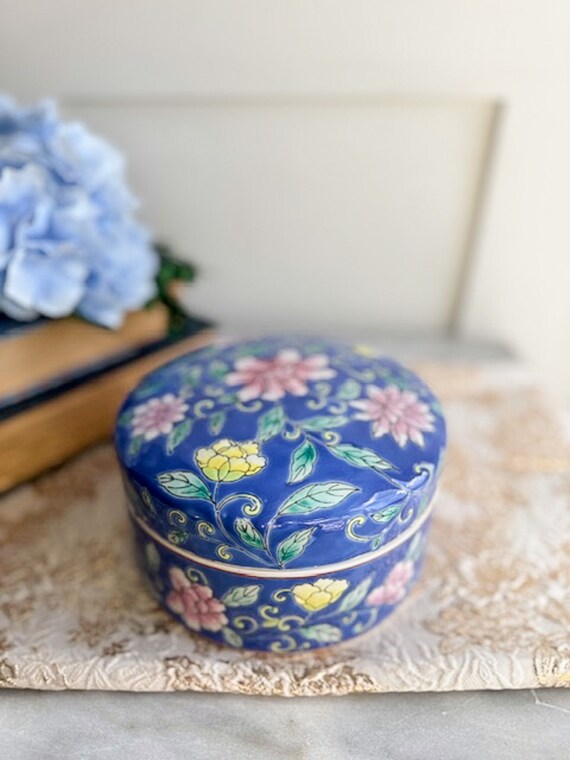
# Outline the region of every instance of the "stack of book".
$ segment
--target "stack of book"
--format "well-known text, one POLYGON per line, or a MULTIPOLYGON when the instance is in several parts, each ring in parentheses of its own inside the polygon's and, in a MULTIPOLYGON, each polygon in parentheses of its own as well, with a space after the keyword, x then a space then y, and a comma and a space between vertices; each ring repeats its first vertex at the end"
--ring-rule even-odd
POLYGON ((116 413, 125 395, 141 377, 167 361, 209 342, 212 336, 206 324, 189 318, 177 331, 176 336, 169 335, 169 311, 159 302, 150 309, 129 314, 121 330, 109 331, 74 318, 40 322, 29 325, 0 320, 0 493, 60 463, 93 443, 106 439, 112 434, 116 413))

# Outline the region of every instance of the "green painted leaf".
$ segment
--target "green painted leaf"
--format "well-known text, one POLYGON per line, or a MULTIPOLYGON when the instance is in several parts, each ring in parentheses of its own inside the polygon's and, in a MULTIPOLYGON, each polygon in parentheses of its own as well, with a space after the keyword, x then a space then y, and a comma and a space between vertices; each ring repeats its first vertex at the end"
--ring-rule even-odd
POLYGON ((237 518, 234 523, 235 529, 243 543, 254 548, 264 548, 264 543, 263 538, 259 532, 248 518, 237 518))
POLYGON ((285 564, 303 553, 316 528, 308 528, 297 531, 279 544, 277 548, 277 558, 280 564, 285 564))
POLYGON ((152 516, 156 516, 157 514, 155 505, 151 495, 147 488, 142 488, 140 494, 142 502, 146 511, 148 511, 152 516))
POLYGON ((177 529, 175 529, 168 532, 168 538, 169 542, 174 544, 179 545, 184 543, 188 537, 188 532, 177 529))
POLYGON ((399 505, 394 505, 387 507, 372 514, 372 518, 377 522, 384 523, 390 522, 393 518, 394 519, 401 509, 401 504, 399 505))
POLYGON ((308 431, 315 432, 320 432, 345 425, 349 421, 347 416, 337 415, 333 416, 329 415, 323 415, 299 421, 297 424, 301 427, 308 431))
POLYGON ((267 354, 267 346, 263 343, 254 344, 248 343, 248 344, 236 349, 234 353, 236 357, 263 356, 267 354))
POLYGON ((371 545, 371 549, 374 550, 378 548, 379 548, 383 541, 383 537, 382 535, 378 535, 372 540, 371 545))
POLYGON ((123 425, 129 425, 132 420, 134 416, 134 412, 132 409, 122 413, 117 420, 117 424, 122 426, 123 425))
POLYGON ((206 484, 200 478, 190 471, 173 471, 164 473, 158 475, 158 481, 163 488, 171 494, 180 498, 190 498, 211 500, 210 492, 206 484))
POLYGON ((362 581, 351 591, 345 595, 338 609, 341 612, 347 612, 358 606, 365 598, 372 582, 372 576, 369 576, 362 581))
MULTIPOLYGON (((443 410, 439 401, 435 400, 431 400, 431 411, 440 416, 443 416, 443 410)), ((427 399, 421 399, 424 400, 429 406, 430 402, 428 399, 427 399)))
POLYGON ((347 379, 340 387, 337 392, 337 397, 343 400, 352 400, 358 398, 361 394, 361 384, 357 381, 353 379, 347 379))
POLYGON ((336 643, 342 641, 342 631, 337 627, 327 623, 323 623, 299 629, 299 633, 306 639, 313 640, 323 644, 330 643, 336 643))
POLYGON ((133 398, 137 401, 145 399, 152 395, 161 391, 162 387, 160 382, 146 382, 143 386, 138 388, 133 394, 133 398))
POLYGON ((226 643, 233 647, 241 647, 243 644, 243 640, 241 636, 236 632, 232 629, 226 626, 221 631, 223 637, 226 643))
POLYGON ((188 369, 185 373, 183 379, 185 384, 191 387, 195 387, 199 383, 202 371, 202 368, 199 366, 193 366, 188 369))
POLYGON ((192 419, 187 419, 174 427, 168 436, 167 441, 167 449, 168 453, 172 453, 191 433, 193 425, 192 419))
POLYGON ((131 458, 136 456, 139 452, 143 444, 144 440, 144 436, 137 436, 133 438, 132 437, 127 450, 127 457, 131 458))
POLYGON ((249 585, 243 586, 233 587, 224 594, 221 600, 227 607, 236 607, 249 606, 253 604, 257 601, 261 589, 261 585, 249 585))
POLYGON ((204 385, 203 390, 206 395, 214 398, 223 395, 224 392, 223 389, 216 385, 209 384, 205 386, 204 385))
POLYGON ((265 441, 280 433, 284 426, 285 422, 285 417, 283 408, 278 404, 259 417, 258 424, 257 439, 261 441, 265 441))
POLYGON ((422 536, 418 533, 416 533, 409 546, 407 552, 407 559, 414 562, 421 556, 422 552, 422 548, 423 541, 422 536))
POLYGON ((321 509, 334 507, 358 489, 346 483, 338 482, 330 482, 311 484, 298 490, 285 501, 280 507, 278 511, 279 514, 305 514, 321 509))
POLYGON ((210 375, 218 379, 221 379, 228 373, 229 369, 228 365, 224 362, 217 360, 215 360, 210 363, 209 368, 210 375))
POLYGON ((321 353, 327 350, 327 346, 324 342, 316 341, 308 342, 304 345, 304 349, 307 354, 321 353))
POLYGON ((222 411, 218 411, 211 416, 209 422, 209 431, 211 434, 216 436, 219 435, 225 424, 226 418, 226 413, 222 411))
POLYGON ((155 545, 155 544, 148 542, 145 546, 145 554, 146 564, 148 568, 151 572, 157 572, 160 566, 160 555, 155 545))
POLYGON ((351 444, 340 444, 336 446, 329 447, 330 452, 339 458, 354 466, 371 468, 377 470, 392 470, 396 469, 391 463, 381 457, 372 450, 355 446, 351 444))
POLYGON ((317 452, 314 445, 307 440, 294 450, 291 458, 288 483, 295 483, 303 480, 311 474, 315 466, 317 459, 317 452))

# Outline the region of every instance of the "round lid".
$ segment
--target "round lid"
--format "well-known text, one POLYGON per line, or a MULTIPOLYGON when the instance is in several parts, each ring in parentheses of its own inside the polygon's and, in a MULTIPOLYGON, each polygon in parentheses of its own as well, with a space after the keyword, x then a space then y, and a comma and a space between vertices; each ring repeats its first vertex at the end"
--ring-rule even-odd
POLYGON ((313 338, 274 337, 208 346, 170 362, 146 377, 127 398, 117 420, 116 445, 134 515, 163 539, 201 557, 241 566, 284 568, 313 567, 347 560, 375 550, 409 528, 428 505, 434 490, 445 442, 445 425, 439 403, 424 383, 410 371, 367 348, 313 338))

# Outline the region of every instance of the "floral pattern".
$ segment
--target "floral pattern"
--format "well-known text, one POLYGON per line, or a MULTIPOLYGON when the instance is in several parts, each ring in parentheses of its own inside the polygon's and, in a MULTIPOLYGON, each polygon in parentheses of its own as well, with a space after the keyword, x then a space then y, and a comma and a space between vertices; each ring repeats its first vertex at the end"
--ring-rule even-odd
POLYGON ((348 586, 347 580, 330 580, 321 578, 312 583, 305 583, 294 586, 292 592, 295 602, 309 612, 315 612, 321 610, 337 601, 344 592, 348 586))
POLYGON ((151 526, 174 544, 227 563, 281 568, 326 565, 326 558, 347 559, 387 544, 418 516, 429 502, 435 486, 445 435, 441 411, 431 392, 414 375, 393 362, 354 348, 319 340, 275 338, 206 348, 176 361, 148 376, 128 399, 119 417, 117 436, 119 455, 132 479, 134 507, 151 526), (137 482, 139 469, 145 481, 144 489, 137 482))
POLYGON ((146 402, 135 407, 133 411, 132 429, 134 437, 141 436, 148 442, 161 435, 169 434, 172 430, 175 423, 182 421, 189 408, 186 402, 170 393, 158 398, 152 398, 146 402))
MULTIPOLYGON (((258 473, 266 466, 267 459, 259 454, 259 445, 252 441, 239 443, 224 438, 208 448, 198 450, 196 457, 197 464, 207 478, 216 483, 213 490, 191 471, 164 472, 158 476, 158 481, 164 490, 177 498, 207 501, 213 506, 213 521, 201 520, 197 527, 198 533, 203 540, 215 543, 217 554, 222 560, 231 561, 237 552, 263 564, 283 566, 303 553, 311 541, 315 528, 309 527, 293 532, 278 544, 274 552, 271 547, 271 535, 278 515, 301 515, 336 506, 357 490, 347 483, 332 481, 302 487, 289 496, 279 507, 277 514, 267 521, 262 533, 250 519, 260 514, 263 509, 263 502, 253 493, 241 491, 219 498, 219 486, 223 483, 230 483, 258 473), (232 533, 224 518, 224 510, 235 504, 240 504, 243 516, 234 518, 232 533), (221 542, 216 536, 216 532, 221 538, 221 542)), ((186 524, 187 516, 178 510, 170 510, 173 525, 186 524)), ((145 509, 151 512, 156 512, 149 493, 145 491, 141 496, 145 509)), ((172 534, 170 539, 180 543, 172 534)))
POLYGON ((335 575, 310 577, 305 581, 285 585, 284 579, 238 579, 235 575, 206 568, 194 563, 178 564, 181 558, 175 553, 160 547, 158 565, 154 552, 149 552, 148 539, 142 531, 139 535, 144 546, 143 556, 149 576, 165 606, 193 631, 205 633, 231 646, 282 652, 331 645, 365 632, 386 617, 403 598, 418 575, 423 554, 425 529, 421 529, 396 551, 397 563, 388 555, 364 566, 358 566, 335 575), (164 577, 159 566, 164 561, 164 577), (378 586, 370 592, 375 581, 378 586))
POLYGON ((402 448, 410 441, 420 446, 424 445, 424 432, 434 432, 434 417, 427 404, 420 402, 416 393, 408 390, 401 390, 393 385, 383 388, 370 384, 367 388, 367 398, 351 402, 351 406, 361 411, 355 415, 356 419, 372 422, 372 433, 375 439, 390 434, 402 448))
POLYGON ((413 562, 406 560, 397 563, 390 572, 383 584, 377 587, 368 595, 366 600, 369 605, 373 606, 377 606, 386 604, 391 605, 395 605, 403 599, 407 591, 407 586, 412 578, 414 570, 413 562))
POLYGON ((267 463, 267 459, 260 455, 259 443, 252 441, 237 443, 226 438, 215 443, 210 447, 198 449, 195 456, 198 466, 207 478, 216 482, 234 482, 246 476, 254 475, 261 471, 267 463))
POLYGON ((315 354, 303 359, 297 349, 280 350, 275 356, 268 359, 261 359, 254 357, 245 357, 237 360, 234 370, 226 376, 225 383, 231 386, 242 386, 236 395, 242 401, 248 401, 259 398, 269 401, 276 401, 282 398, 288 393, 298 396, 305 396, 309 391, 307 382, 333 378, 336 371, 328 366, 329 360, 325 354, 315 354))
POLYGON ((220 631, 227 624, 228 620, 224 613, 226 608, 224 604, 213 597, 212 589, 208 586, 190 582, 182 570, 173 566, 169 572, 172 588, 166 598, 166 604, 171 611, 180 615, 185 624, 192 630, 197 632, 203 630, 213 632, 220 631))

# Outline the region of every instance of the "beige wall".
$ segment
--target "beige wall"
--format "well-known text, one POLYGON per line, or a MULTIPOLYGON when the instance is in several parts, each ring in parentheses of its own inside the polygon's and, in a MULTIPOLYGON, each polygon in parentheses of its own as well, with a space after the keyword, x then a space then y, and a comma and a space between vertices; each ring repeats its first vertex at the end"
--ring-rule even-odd
POLYGON ((200 266, 202 277, 189 296, 193 308, 231 327, 304 328, 371 335, 388 330, 483 337, 508 342, 538 365, 556 391, 570 397, 570 224, 570 58, 570 4, 524 0, 409 1, 197 0, 0 0, 0 67, 2 86, 24 100, 48 93, 61 98, 66 115, 83 119, 126 150, 133 185, 144 201, 143 214, 155 230, 200 266))

